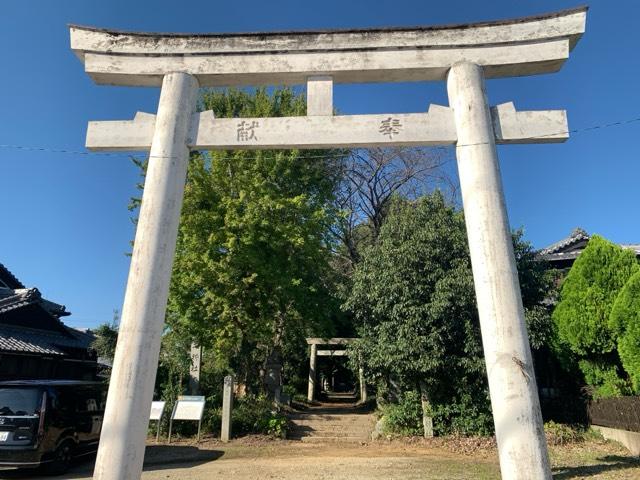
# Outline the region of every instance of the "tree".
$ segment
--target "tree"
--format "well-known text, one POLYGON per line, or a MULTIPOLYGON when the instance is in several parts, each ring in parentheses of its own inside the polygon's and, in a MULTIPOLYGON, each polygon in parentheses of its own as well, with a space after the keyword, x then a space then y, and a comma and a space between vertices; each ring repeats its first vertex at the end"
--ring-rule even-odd
POLYGON ((370 378, 378 382, 392 378, 405 388, 419 390, 423 398, 428 400, 423 413, 425 417, 430 416, 430 405, 435 406, 451 401, 461 391, 483 390, 482 380, 477 384, 483 370, 482 353, 475 310, 472 279, 467 249, 463 216, 446 204, 442 194, 436 194, 418 199, 414 204, 396 199, 382 228, 377 243, 366 250, 355 271, 352 291, 346 305, 354 314, 358 324, 359 341, 355 342, 353 358, 360 358, 370 378))
POLYGON ((118 332, 119 314, 119 310, 114 310, 112 322, 100 324, 93 332, 95 338, 90 347, 95 350, 99 358, 103 358, 111 362, 114 358, 117 341, 118 332))
POLYGON ((635 393, 640 395, 640 270, 631 276, 618 295, 612 308, 611 317, 611 325, 618 331, 618 351, 624 369, 631 379, 635 393))
POLYGON ((332 229, 342 248, 340 252, 346 263, 343 268, 349 275, 360 257, 360 251, 366 246, 374 243, 379 234, 393 196, 400 195, 406 198, 414 199, 436 187, 449 187, 453 194, 455 190, 454 184, 442 168, 447 161, 443 149, 413 148, 399 147, 355 149, 344 156, 341 165, 341 180, 337 191, 336 202, 338 209, 342 214, 332 229))
MULTIPOLYGON (((273 348, 281 348, 285 337, 305 338, 291 333, 313 328, 320 333, 331 331, 331 319, 338 306, 332 295, 332 280, 328 262, 332 246, 329 228, 335 217, 333 206, 340 152, 281 150, 255 151, 219 151, 192 155, 185 192, 170 293, 168 321, 171 330, 191 337, 226 361, 229 369, 239 373, 244 381, 256 381, 260 366, 273 348)), ((263 88, 252 94, 242 90, 209 91, 202 97, 202 108, 213 110, 216 117, 270 117, 303 115, 306 109, 304 97, 288 89, 277 89, 270 94, 263 88)))
MULTIPOLYGON (((352 291, 344 307, 352 311, 357 322, 360 339, 353 344, 354 358, 362 361, 370 379, 378 383, 391 378, 405 389, 420 391, 424 415, 436 418, 435 430, 441 433, 453 430, 463 433, 488 433, 492 428, 484 361, 466 233, 463 214, 447 203, 441 193, 437 192, 411 202, 396 198, 382 227, 376 244, 365 250, 355 270, 352 291)), ((548 334, 550 318, 538 312, 548 283, 543 267, 535 262, 532 247, 522 240, 522 232, 513 235, 526 313, 537 321, 529 323, 532 338, 545 339, 548 334)))
POLYGON ((621 327, 611 316, 613 304, 621 289, 630 277, 640 269, 633 253, 618 246, 595 234, 589 241, 588 245, 574 263, 562 285, 560 293, 560 300, 553 313, 553 319, 557 328, 559 339, 574 355, 587 383, 593 387, 597 396, 608 396, 624 394, 628 388, 628 384, 623 374, 617 350, 619 332, 621 327))

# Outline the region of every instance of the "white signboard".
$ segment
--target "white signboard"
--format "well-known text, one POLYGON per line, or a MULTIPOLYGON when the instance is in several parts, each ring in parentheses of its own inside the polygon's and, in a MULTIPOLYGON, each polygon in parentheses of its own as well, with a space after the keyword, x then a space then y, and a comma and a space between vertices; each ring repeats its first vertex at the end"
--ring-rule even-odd
POLYGON ((193 420, 200 421, 202 418, 205 404, 205 400, 204 396, 180 396, 174 410, 173 415, 173 420, 193 420))
POLYGON ((166 401, 153 401, 151 406, 150 415, 150 420, 155 420, 159 421, 161 419, 165 406, 166 401))

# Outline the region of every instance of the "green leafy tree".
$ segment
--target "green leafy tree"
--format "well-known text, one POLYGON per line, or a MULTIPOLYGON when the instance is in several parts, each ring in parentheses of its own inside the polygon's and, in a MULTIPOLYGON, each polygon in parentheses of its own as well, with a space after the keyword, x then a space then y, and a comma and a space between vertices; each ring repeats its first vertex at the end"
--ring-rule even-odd
MULTIPOLYGON (((332 275, 328 264, 331 250, 330 226, 335 222, 335 212, 332 208, 341 152, 281 150, 254 151, 216 151, 191 156, 170 292, 168 322, 172 330, 195 339, 212 351, 245 381, 250 383, 258 379, 259 367, 273 348, 282 348, 285 337, 296 339, 304 352, 304 331, 312 329, 319 333, 330 332, 332 319, 338 307, 332 295, 332 275)), ((238 118, 247 117, 272 117, 304 115, 306 110, 304 97, 288 89, 276 89, 272 93, 262 88, 252 93, 243 90, 209 91, 202 97, 202 109, 213 110, 216 117, 238 118)), ((259 126, 247 121, 243 125, 260 137, 259 126)))
POLYGON ((594 235, 584 250, 574 263, 562 285, 560 293, 560 300, 552 314, 557 330, 560 348, 564 346, 573 353, 572 361, 577 362, 585 377, 585 381, 594 388, 596 396, 612 396, 627 393, 628 387, 617 352, 618 340, 622 326, 617 320, 621 317, 611 315, 614 302, 620 291, 629 278, 640 269, 633 253, 618 246, 599 236, 594 235))
POLYGON ((93 332, 95 339, 92 343, 91 348, 95 350, 98 356, 98 357, 112 361, 114 357, 117 342, 118 332, 119 312, 115 309, 112 321, 110 322, 99 325, 93 332))
POLYGON ((618 295, 614 303, 611 314, 611 325, 619 332, 618 341, 618 351, 624 369, 631 379, 635 393, 640 395, 640 270, 631 276, 618 295))
MULTIPOLYGON (((436 192, 412 202, 396 199, 374 245, 365 250, 355 270, 352 290, 345 307, 352 311, 357 321, 360 339, 352 345, 354 362, 362 361, 370 380, 383 385, 400 384, 401 389, 419 391, 423 406, 423 417, 433 415, 435 432, 490 433, 492 426, 485 370, 466 232, 463 214, 447 203, 440 193, 436 192)), ((532 247, 522 240, 522 232, 516 232, 514 241, 526 311, 534 321, 530 325, 534 337, 543 340, 549 335, 550 318, 537 311, 548 282, 543 269, 535 262, 532 247)), ((415 396, 403 394, 397 397, 403 404, 415 396)))
POLYGON ((613 304, 620 290, 632 274, 636 272, 639 268, 633 252, 626 250, 599 236, 594 235, 584 250, 574 263, 562 286, 559 302, 553 314, 561 336, 576 354, 585 355, 593 353, 602 354, 612 352, 616 347, 617 327, 609 319, 613 304))

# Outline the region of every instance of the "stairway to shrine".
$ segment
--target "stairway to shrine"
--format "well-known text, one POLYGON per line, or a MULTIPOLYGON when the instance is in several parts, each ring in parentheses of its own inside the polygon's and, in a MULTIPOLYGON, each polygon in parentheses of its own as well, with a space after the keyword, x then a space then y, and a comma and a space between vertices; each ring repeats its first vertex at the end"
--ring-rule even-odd
POLYGON ((289 428, 288 439, 306 442, 366 442, 371 440, 371 434, 375 428, 376 418, 366 407, 349 402, 353 397, 332 396, 331 401, 322 403, 304 410, 297 410, 289 414, 289 428))

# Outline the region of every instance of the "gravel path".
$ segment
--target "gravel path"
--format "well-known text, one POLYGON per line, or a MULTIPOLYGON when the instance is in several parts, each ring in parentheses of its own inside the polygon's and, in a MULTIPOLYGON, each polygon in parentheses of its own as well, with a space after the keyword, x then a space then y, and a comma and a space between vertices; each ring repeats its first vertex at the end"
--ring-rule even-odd
MULTIPOLYGON (((444 479, 486 480, 500 478, 495 448, 490 445, 459 442, 454 445, 449 441, 403 441, 374 443, 365 445, 343 444, 305 444, 301 442, 276 441, 259 438, 246 438, 223 444, 211 439, 196 446, 185 442, 172 445, 150 445, 147 450, 145 469, 142 478, 146 480, 214 480, 218 479, 251 480, 275 479, 282 480, 406 480, 444 479)), ((552 448, 555 479, 640 479, 640 460, 634 458, 618 446, 604 442, 552 448)), ((94 461, 87 460, 78 464, 66 475, 54 478, 73 480, 90 480, 94 461)), ((26 474, 18 475, 12 474, 7 478, 44 478, 26 474)))

